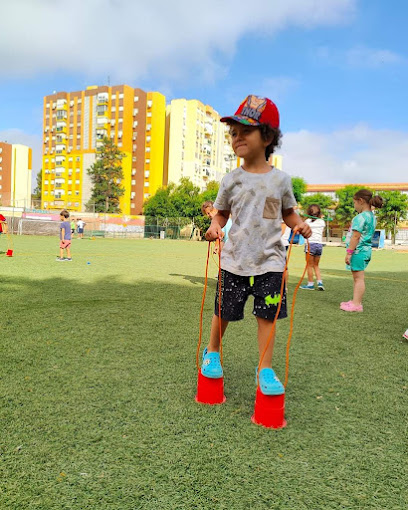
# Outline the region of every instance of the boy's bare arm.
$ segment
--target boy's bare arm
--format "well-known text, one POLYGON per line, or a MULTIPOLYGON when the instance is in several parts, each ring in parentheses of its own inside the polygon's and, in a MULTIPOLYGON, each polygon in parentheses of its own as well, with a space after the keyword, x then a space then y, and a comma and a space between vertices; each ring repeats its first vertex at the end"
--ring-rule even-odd
POLYGON ((293 208, 289 208, 291 209, 286 209, 282 211, 282 215, 284 223, 292 229, 297 227, 299 231, 305 238, 309 238, 311 235, 311 229, 309 225, 303 221, 301 217, 295 212, 293 208))
POLYGON ((63 241, 65 238, 65 228, 62 228, 61 231, 61 240, 63 241))
POLYGON ((222 229, 227 222, 229 217, 230 211, 219 210, 212 220, 210 226, 205 235, 205 238, 209 241, 213 241, 217 239, 221 239, 224 235, 222 229))
POLYGON ((2 222, 2 229, 5 234, 9 233, 8 232, 8 226, 6 222, 2 222))

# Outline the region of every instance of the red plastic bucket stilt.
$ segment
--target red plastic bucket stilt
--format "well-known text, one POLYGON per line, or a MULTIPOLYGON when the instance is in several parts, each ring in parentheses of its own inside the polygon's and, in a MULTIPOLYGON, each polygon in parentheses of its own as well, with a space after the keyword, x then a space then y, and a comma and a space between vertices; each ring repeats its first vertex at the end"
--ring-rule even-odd
POLYGON ((13 253, 13 250, 9 249, 8 249, 6 253, 6 256, 11 257, 12 257, 13 253))
POLYGON ((255 401, 254 413, 251 418, 251 420, 254 424, 261 425, 268 428, 274 428, 276 429, 285 427, 287 422, 284 417, 285 405, 285 394, 279 395, 264 395, 258 386, 255 401))
POLYGON ((212 405, 217 404, 221 404, 225 402, 226 398, 224 394, 224 377, 213 379, 203 376, 200 369, 198 373, 197 392, 195 400, 200 403, 212 405))

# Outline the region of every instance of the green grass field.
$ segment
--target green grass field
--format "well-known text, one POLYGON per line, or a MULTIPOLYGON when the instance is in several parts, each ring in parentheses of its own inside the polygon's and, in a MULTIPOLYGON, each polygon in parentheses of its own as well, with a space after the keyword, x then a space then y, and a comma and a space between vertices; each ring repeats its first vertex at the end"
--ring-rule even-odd
MULTIPOLYGON (((257 364, 256 323, 248 303, 245 320, 229 326, 224 341, 225 405, 206 406, 195 403, 196 375, 195 360, 207 243, 151 240, 73 240, 73 263, 55 263, 58 240, 44 237, 14 237, 14 257, 6 258, 6 238, 0 238, 1 319, 0 324, 0 510, 63 509, 129 510, 134 509, 289 509, 407 509, 407 427, 408 343, 402 341, 402 333, 408 326, 408 254, 387 251, 375 252, 368 271, 364 314, 346 314, 339 310, 339 301, 351 299, 352 276, 344 270, 344 249, 326 248, 321 261, 327 292, 298 292, 286 407, 287 427, 278 431, 251 425, 255 393, 254 368, 257 364)), ((279 376, 284 376, 284 356, 289 320, 279 322, 274 365, 279 376)), ((213 306, 216 266, 211 262, 209 290, 205 307, 205 340, 208 335, 213 306)), ((290 267, 290 294, 304 266, 302 248, 295 247, 290 267)))

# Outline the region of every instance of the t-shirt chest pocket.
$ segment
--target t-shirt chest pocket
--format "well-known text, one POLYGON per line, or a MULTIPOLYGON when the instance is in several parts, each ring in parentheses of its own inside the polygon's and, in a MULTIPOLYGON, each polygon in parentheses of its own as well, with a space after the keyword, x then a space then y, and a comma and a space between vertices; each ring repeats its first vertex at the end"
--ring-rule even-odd
POLYGON ((281 200, 279 199, 274 198, 270 197, 266 197, 263 213, 263 218, 268 219, 277 219, 279 216, 280 211, 281 207, 281 200))

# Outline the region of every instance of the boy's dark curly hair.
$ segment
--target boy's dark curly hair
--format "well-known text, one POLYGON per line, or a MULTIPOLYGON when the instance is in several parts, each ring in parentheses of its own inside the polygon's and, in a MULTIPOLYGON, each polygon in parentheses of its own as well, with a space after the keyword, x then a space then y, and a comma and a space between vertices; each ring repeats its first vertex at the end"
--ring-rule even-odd
POLYGON ((265 152, 265 157, 267 161, 269 159, 270 155, 274 153, 275 149, 281 146, 282 134, 281 130, 278 128, 273 128, 266 124, 262 124, 257 128, 259 128, 263 140, 266 141, 272 138, 272 142, 266 147, 265 152))
MULTIPOLYGON (((275 149, 281 146, 282 134, 281 130, 278 128, 273 128, 266 124, 262 124, 258 126, 252 126, 255 128, 259 129, 261 134, 262 139, 265 141, 272 139, 272 142, 266 147, 265 152, 265 157, 268 162, 270 155, 274 153, 275 149)), ((238 124, 239 123, 233 120, 228 121, 225 122, 229 125, 230 129, 234 124, 238 124)))

